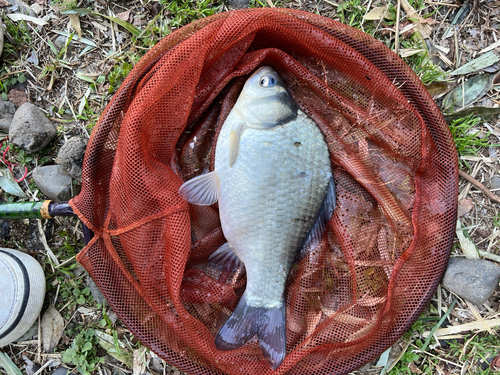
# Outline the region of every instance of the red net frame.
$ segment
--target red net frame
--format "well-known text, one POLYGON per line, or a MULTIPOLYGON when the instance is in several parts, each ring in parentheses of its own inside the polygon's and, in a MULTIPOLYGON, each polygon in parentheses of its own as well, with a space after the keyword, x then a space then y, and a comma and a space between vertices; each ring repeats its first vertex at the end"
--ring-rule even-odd
POLYGON ((104 111, 91 136, 85 158, 81 193, 69 203, 95 236, 77 258, 93 278, 122 322, 147 346, 164 359, 191 374, 267 374, 272 372, 255 339, 239 349, 227 352, 217 351, 213 340, 244 290, 245 278, 239 274, 227 274, 204 263, 224 241, 216 207, 190 206, 177 195, 181 182, 211 169, 217 132, 230 111, 247 76, 259 65, 270 65, 282 76, 297 103, 316 121, 328 143, 339 203, 319 247, 291 270, 287 284, 287 357, 274 373, 305 374, 343 374, 357 368, 383 352, 407 330, 428 303, 446 267, 454 233, 457 206, 458 168, 455 146, 442 115, 412 70, 380 42, 357 30, 324 17, 289 9, 250 9, 224 13, 194 22, 163 39, 136 65, 104 111))

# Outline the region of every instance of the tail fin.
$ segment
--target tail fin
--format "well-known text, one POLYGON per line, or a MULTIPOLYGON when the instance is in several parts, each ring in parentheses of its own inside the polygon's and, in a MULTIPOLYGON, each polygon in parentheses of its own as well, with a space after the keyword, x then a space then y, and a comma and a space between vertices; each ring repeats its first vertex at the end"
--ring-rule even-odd
POLYGON ((215 340, 216 347, 220 350, 233 350, 242 346, 257 334, 262 351, 272 368, 275 369, 282 363, 285 357, 286 345, 285 305, 275 308, 268 309, 263 307, 254 307, 247 305, 246 293, 244 293, 232 314, 225 324, 220 330, 215 340))

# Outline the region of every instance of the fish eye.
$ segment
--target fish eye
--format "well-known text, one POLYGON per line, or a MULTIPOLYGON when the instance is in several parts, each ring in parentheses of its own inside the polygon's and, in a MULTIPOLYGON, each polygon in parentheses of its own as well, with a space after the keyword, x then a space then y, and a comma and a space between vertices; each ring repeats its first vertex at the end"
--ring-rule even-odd
POLYGON ((274 87, 276 84, 276 78, 270 75, 265 75, 260 79, 259 84, 262 87, 274 87))

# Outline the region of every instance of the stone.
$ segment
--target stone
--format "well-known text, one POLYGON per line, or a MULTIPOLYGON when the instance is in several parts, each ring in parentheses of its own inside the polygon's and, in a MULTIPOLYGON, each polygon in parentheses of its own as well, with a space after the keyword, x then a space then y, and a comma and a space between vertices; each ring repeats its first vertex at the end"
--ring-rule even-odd
POLYGON ((458 203, 458 217, 461 217, 470 212, 474 206, 474 202, 469 198, 463 198, 465 199, 461 199, 458 203))
POLYGON ((0 56, 1 56, 3 51, 4 37, 3 23, 1 21, 0 24, 0 56))
MULTIPOLYGON (((15 104, 15 106, 19 107, 23 104, 28 102, 28 99, 26 94, 23 88, 14 88, 9 91, 8 96, 9 100, 15 104)), ((24 84, 20 84, 18 82, 15 87, 19 85, 18 84, 22 87, 24 84)))
POLYGON ((71 177, 61 171, 61 167, 58 165, 51 165, 49 166, 43 166, 35 168, 32 175, 36 184, 42 193, 52 200, 57 202, 62 201, 68 201, 71 197, 71 177))
POLYGON ((149 368, 154 371, 158 373, 163 374, 164 372, 164 365, 162 361, 159 357, 153 356, 155 357, 152 357, 149 364, 149 368))
POLYGON ((45 115, 38 107, 30 103, 25 103, 18 108, 13 117, 9 130, 9 137, 11 142, 30 153, 40 151, 49 144, 56 135, 56 127, 45 115))
POLYGON ((9 2, 11 6, 10 8, 10 12, 14 12, 15 13, 19 12, 23 14, 26 14, 30 16, 35 17, 37 16, 35 12, 29 8, 29 7, 25 2, 18 0, 7 0, 8 4, 9 2))
POLYGON ((248 8, 250 0, 229 0, 228 3, 229 8, 234 9, 241 9, 248 8))
POLYGON ((70 372, 69 371, 67 368, 60 366, 55 369, 55 371, 51 374, 54 375, 66 375, 70 372))
MULTIPOLYGON (((66 45, 68 39, 66 36, 60 35, 54 39, 53 43, 57 49, 59 51, 63 50, 63 49, 66 45)), ((73 42, 70 42, 67 49, 68 51, 73 44, 73 42)))
POLYGON ((102 304, 107 305, 107 303, 104 296, 94 281, 91 277, 88 277, 86 282, 86 286, 89 288, 92 295, 98 304, 102 304))
POLYGON ((14 115, 16 111, 15 106, 11 101, 5 100, 0 99, 0 131, 3 131, 7 133, 9 132, 9 128, 11 124, 14 115))
POLYGON ((82 176, 82 170, 84 155, 86 149, 87 143, 87 139, 80 137, 73 137, 67 140, 67 141, 61 148, 56 159, 56 163, 62 166, 71 176, 77 180, 81 180, 82 176))
POLYGON ((447 289, 468 301, 480 306, 490 298, 498 284, 498 280, 500 276, 500 268, 489 261, 476 259, 454 258, 450 258, 446 271, 442 280, 442 283, 447 289))
POLYGON ((498 175, 495 175, 491 178, 490 182, 493 190, 494 189, 499 189, 500 187, 500 176, 498 175))

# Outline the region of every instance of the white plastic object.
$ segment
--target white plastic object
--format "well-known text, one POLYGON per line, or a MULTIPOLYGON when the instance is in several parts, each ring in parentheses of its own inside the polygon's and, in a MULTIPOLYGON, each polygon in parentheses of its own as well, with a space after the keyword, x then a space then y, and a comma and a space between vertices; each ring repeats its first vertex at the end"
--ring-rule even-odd
POLYGON ((0 248, 0 348, 16 340, 29 330, 39 316, 43 303, 45 295, 45 276, 43 270, 38 262, 32 257, 20 251, 4 248, 0 248))

